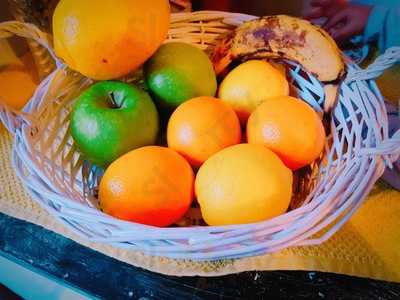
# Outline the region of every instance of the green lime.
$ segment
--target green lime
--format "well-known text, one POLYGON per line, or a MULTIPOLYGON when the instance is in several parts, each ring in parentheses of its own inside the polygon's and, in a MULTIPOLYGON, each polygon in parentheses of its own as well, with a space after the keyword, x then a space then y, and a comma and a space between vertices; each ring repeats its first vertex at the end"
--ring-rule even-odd
POLYGON ((215 73, 211 62, 207 55, 201 50, 189 44, 177 42, 163 44, 146 64, 144 69, 146 83, 156 100, 165 106, 173 108, 192 98, 202 96, 214 96, 217 88, 217 82, 215 73))

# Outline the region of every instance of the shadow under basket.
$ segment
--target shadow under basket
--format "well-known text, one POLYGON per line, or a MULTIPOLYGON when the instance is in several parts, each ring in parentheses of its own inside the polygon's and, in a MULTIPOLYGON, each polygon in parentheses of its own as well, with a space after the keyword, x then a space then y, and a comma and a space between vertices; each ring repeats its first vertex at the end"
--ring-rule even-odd
MULTIPOLYGON (((104 171, 82 159, 68 130, 72 104, 82 91, 92 84, 91 80, 69 69, 53 54, 48 36, 30 24, 15 22, 0 23, 0 37, 17 35, 32 39, 47 49, 56 62, 57 68, 41 82, 34 95, 22 112, 16 112, 0 104, 0 116, 6 126, 14 135, 13 162, 16 172, 34 200, 65 225, 81 236, 92 241, 112 244, 113 246, 141 251, 147 254, 180 259, 206 260, 223 259, 253 256, 276 251, 293 246, 319 244, 333 235, 360 206, 386 167, 398 158, 400 153, 400 131, 390 140, 388 136, 388 121, 382 96, 373 80, 400 58, 400 48, 391 48, 372 65, 363 70, 346 58, 348 77, 340 84, 336 106, 325 102, 325 86, 313 76, 305 72, 296 63, 285 61, 288 77, 295 93, 327 120, 329 134, 323 156, 308 168, 296 173, 295 195, 289 212, 267 221, 254 224, 223 226, 188 226, 202 224, 201 215, 196 208, 191 209, 185 219, 180 222, 181 227, 158 228, 119 220, 99 211, 96 195, 99 182, 104 171)), ((240 24, 255 17, 247 15, 210 11, 173 14, 167 42, 180 41, 192 44, 210 53, 221 38, 240 24)))

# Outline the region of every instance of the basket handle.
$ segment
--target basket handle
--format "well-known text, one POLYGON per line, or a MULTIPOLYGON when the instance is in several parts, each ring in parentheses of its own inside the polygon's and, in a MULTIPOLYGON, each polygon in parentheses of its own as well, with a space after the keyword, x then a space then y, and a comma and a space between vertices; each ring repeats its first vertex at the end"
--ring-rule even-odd
MULTIPOLYGON (((17 36, 33 40, 35 41, 46 49, 54 60, 56 64, 57 68, 62 67, 62 63, 56 56, 52 48, 51 43, 51 36, 41 31, 39 28, 32 24, 15 21, 9 21, 0 23, 0 39, 4 38, 8 38, 13 36, 17 36)), ((3 123, 9 132, 14 133, 20 126, 22 122, 29 123, 32 121, 29 115, 25 113, 15 110, 11 108, 5 104, 0 100, 0 119, 3 123)))
POLYGON ((34 25, 29 23, 25 23, 17 21, 9 21, 0 23, 0 39, 9 37, 13 36, 17 36, 33 40, 45 48, 46 48, 49 53, 54 60, 57 66, 58 67, 62 65, 61 61, 57 57, 54 52, 52 48, 52 39, 50 35, 46 33, 41 31, 39 28, 34 25))
POLYGON ((370 80, 375 79, 382 75, 385 70, 393 66, 400 61, 400 47, 393 47, 386 50, 384 54, 380 56, 371 64, 365 69, 357 70, 353 71, 347 76, 346 80, 347 84, 357 80, 370 80))
MULTIPOLYGON (((385 70, 393 66, 400 61, 400 47, 393 47, 386 50, 384 54, 380 56, 371 64, 365 69, 357 70, 352 71, 347 77, 345 81, 349 84, 354 81, 368 80, 372 80, 377 78, 382 75, 385 70)), ((364 154, 374 154, 378 155, 389 156, 391 161, 387 161, 387 165, 392 169, 392 162, 397 161, 400 157, 400 129, 389 139, 385 140, 381 143, 374 149, 363 149, 364 154)))

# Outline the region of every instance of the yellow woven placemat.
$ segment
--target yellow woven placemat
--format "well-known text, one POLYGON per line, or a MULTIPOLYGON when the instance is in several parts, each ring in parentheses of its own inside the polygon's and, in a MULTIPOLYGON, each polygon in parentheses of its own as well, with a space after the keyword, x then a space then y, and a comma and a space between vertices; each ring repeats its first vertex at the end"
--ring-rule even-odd
POLYGON ((67 237, 81 244, 130 264, 161 273, 180 276, 189 275, 215 276, 252 270, 307 270, 331 272, 400 282, 400 193, 387 187, 381 183, 376 186, 367 201, 345 226, 327 242, 319 246, 290 248, 273 254, 250 258, 210 262, 194 262, 147 256, 135 251, 129 251, 116 248, 104 244, 94 243, 83 240, 70 231, 30 199, 16 175, 11 164, 11 156, 12 138, 1 125, 0 127, 0 211, 11 216, 37 224, 67 237))

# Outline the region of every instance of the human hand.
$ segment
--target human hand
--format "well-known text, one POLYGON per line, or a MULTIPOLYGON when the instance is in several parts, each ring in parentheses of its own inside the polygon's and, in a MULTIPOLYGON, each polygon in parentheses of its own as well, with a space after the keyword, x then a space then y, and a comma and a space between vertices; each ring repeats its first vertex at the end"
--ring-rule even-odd
POLYGON ((310 4, 311 8, 310 12, 306 15, 306 19, 310 19, 329 18, 347 5, 347 1, 345 0, 311 0, 310 4))
POLYGON ((372 6, 353 4, 349 4, 340 10, 329 17, 323 26, 324 29, 329 32, 334 39, 339 42, 343 42, 347 40, 356 35, 362 34, 368 22, 368 19, 372 9, 372 6))
POLYGON ((336 41, 343 42, 355 35, 361 34, 364 30, 367 24, 370 13, 373 7, 371 6, 352 4, 345 0, 312 0, 311 3, 312 9, 306 18, 311 19, 315 19, 323 17, 327 18, 322 27, 329 32, 336 41))

